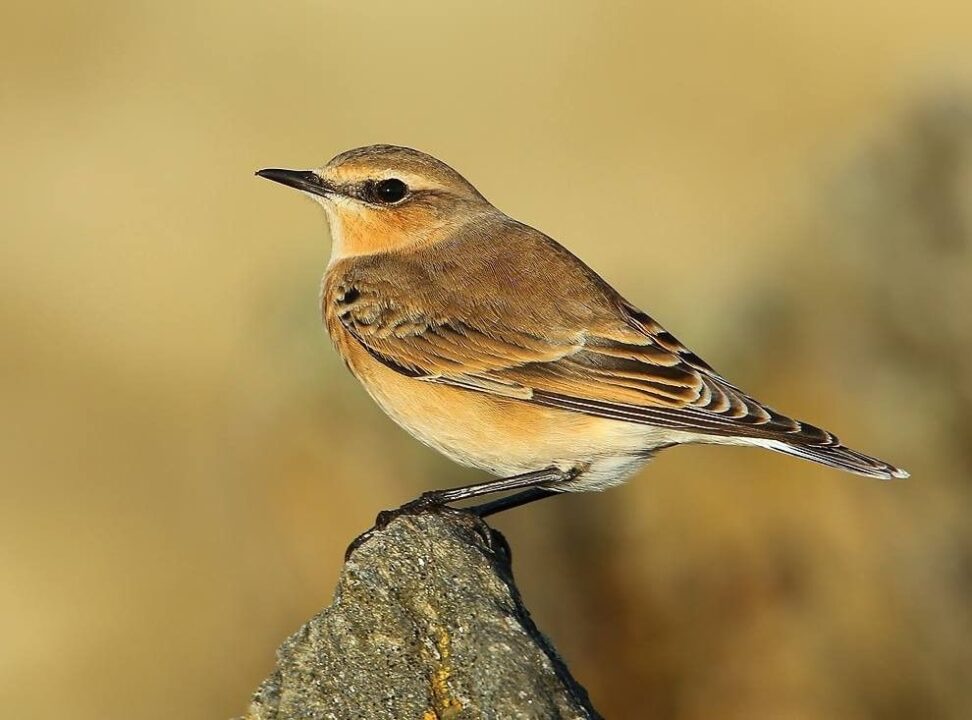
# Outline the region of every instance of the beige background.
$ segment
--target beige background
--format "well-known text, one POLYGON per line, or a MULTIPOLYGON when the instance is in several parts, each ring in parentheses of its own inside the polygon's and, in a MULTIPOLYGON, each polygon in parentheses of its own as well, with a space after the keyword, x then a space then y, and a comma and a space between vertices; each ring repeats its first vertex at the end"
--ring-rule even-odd
POLYGON ((501 517, 525 599, 604 715, 621 718, 966 718, 972 714, 972 532, 969 528, 972 321, 972 6, 968 2, 422 3, 59 0, 53 4, 6 2, 0 13, 0 324, 0 573, 0 707, 7 718, 225 718, 241 712, 283 637, 329 600, 344 547, 377 513, 426 489, 480 479, 421 447, 380 414, 341 365, 319 327, 315 294, 329 246, 322 217, 311 203, 251 175, 260 166, 312 166, 351 146, 388 141, 422 148, 455 165, 499 207, 561 240, 730 378, 777 407, 838 431, 846 441, 911 469, 911 481, 881 484, 758 451, 695 447, 665 454, 628 485, 603 494, 560 498, 501 517))

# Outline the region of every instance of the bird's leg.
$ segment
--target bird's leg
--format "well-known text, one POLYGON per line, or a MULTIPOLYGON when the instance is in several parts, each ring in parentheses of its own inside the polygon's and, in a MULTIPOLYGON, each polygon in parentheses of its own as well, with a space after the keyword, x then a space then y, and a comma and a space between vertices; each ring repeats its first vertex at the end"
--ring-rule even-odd
POLYGON ((345 559, 376 530, 384 529, 393 519, 403 514, 435 508, 447 508, 446 503, 473 498, 492 493, 517 490, 523 491, 494 501, 471 507, 468 511, 480 517, 484 517, 556 494, 556 490, 539 486, 567 482, 576 478, 585 468, 577 467, 564 470, 554 467, 472 485, 426 492, 395 510, 382 511, 377 516, 374 528, 360 536, 347 549, 345 559))
MULTIPOLYGON (((441 505, 497 492, 528 489, 544 490, 544 495, 554 492, 537 486, 565 482, 574 479, 579 471, 575 469, 564 470, 554 467, 549 468, 473 485, 427 492, 403 507, 415 508, 441 505)), ((536 494, 528 499, 524 498, 521 502, 508 506, 513 507, 533 500, 540 499, 541 495, 536 494)), ((491 514, 507 508, 497 505, 497 509, 487 514, 491 514)))
POLYGON ((533 487, 507 496, 471 507, 469 511, 482 518, 508 510, 554 495, 562 494, 557 491, 542 487, 533 487))

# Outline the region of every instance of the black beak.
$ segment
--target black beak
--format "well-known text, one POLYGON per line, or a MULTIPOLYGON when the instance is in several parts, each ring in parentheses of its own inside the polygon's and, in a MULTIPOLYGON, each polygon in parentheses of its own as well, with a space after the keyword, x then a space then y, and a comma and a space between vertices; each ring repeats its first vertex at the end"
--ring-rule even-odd
POLYGON ((326 183, 314 172, 297 170, 268 168, 257 171, 256 175, 311 194, 322 196, 332 193, 334 189, 326 183))

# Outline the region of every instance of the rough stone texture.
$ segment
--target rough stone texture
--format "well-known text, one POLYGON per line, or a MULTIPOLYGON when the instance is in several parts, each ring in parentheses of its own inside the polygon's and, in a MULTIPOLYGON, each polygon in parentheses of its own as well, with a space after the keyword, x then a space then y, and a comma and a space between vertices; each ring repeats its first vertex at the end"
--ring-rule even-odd
POLYGON ((503 537, 472 514, 451 510, 395 515, 383 529, 375 529, 358 540, 346 563, 332 605, 313 618, 279 648, 277 668, 256 693, 245 720, 366 720, 579 719, 598 718, 586 695, 532 621, 512 580, 508 547, 503 537))

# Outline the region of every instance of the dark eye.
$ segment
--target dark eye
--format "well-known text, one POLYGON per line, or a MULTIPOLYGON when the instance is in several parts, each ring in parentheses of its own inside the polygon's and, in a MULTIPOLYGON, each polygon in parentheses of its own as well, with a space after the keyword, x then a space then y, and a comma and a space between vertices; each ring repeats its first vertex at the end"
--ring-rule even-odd
POLYGON ((390 178, 376 182, 372 193, 376 201, 387 204, 391 204, 402 200, 406 195, 408 191, 407 184, 396 178, 390 178))

